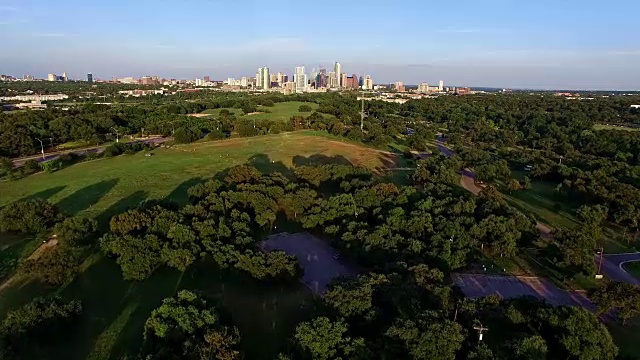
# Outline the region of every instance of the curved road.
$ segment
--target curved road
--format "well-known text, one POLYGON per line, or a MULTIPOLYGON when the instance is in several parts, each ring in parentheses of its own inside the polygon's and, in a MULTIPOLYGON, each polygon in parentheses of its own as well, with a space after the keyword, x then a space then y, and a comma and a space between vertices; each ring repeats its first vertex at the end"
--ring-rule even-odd
MULTIPOLYGON (((640 261, 640 253, 626 253, 622 254, 615 254, 605 255, 603 260, 601 270, 602 274, 614 281, 623 282, 635 285, 640 286, 640 281, 632 275, 627 272, 623 269, 623 264, 630 262, 635 262, 640 261)), ((596 255, 595 260, 599 263, 600 259, 600 255, 596 255)))

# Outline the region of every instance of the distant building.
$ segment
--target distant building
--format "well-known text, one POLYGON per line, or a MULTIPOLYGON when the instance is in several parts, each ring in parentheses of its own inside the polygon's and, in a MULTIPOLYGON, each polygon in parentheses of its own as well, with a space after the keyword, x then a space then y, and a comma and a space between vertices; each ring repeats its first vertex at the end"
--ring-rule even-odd
POLYGON ((429 91, 429 87, 428 83, 421 83, 418 87, 417 92, 420 93, 428 93, 429 91))
POLYGON ((304 66, 300 66, 295 68, 294 78, 295 88, 295 92, 298 93, 302 93, 307 91, 307 75, 306 75, 304 66))
POLYGON ((362 89, 365 90, 372 90, 373 88, 373 81, 370 75, 366 75, 363 81, 362 89))
POLYGON ((346 90, 347 89, 357 89, 359 88, 358 77, 354 74, 353 76, 349 77, 347 77, 345 85, 346 90))
POLYGON ((55 74, 48 74, 48 78, 47 76, 48 81, 56 81, 57 77, 55 74))
POLYGON ((471 93, 471 89, 467 87, 463 88, 456 88, 455 90, 455 94, 458 95, 464 95, 469 94, 471 93))
POLYGON ((364 79, 361 75, 359 78, 359 87, 362 87, 364 84, 364 79))
POLYGON ((202 79, 195 79, 195 86, 203 86, 204 80, 202 79))
POLYGON ((247 77, 242 77, 240 81, 240 86, 244 88, 248 87, 249 81, 247 77))
POLYGON ((141 78, 139 82, 142 85, 155 85, 159 84, 159 81, 154 79, 154 78, 149 76, 145 76, 141 78))
POLYGON ((346 84, 348 76, 346 73, 343 73, 339 76, 341 77, 340 82, 340 87, 344 89, 345 88, 347 87, 347 84, 346 84))
POLYGON ((404 82, 396 82, 394 86, 394 89, 399 92, 405 92, 405 87, 403 83, 404 82))
POLYGON ((331 88, 335 89, 339 87, 339 85, 336 73, 336 72, 331 71, 333 72, 329 72, 328 77, 328 87, 331 88))
POLYGON ((205 82, 211 82, 211 80, 210 76, 205 76, 204 79, 205 82))
POLYGON ((341 65, 339 62, 335 62, 334 67, 334 71, 336 79, 336 88, 341 88, 342 86, 342 82, 341 84, 342 79, 341 70, 341 65))
POLYGON ((270 83, 278 83, 277 79, 277 75, 275 74, 270 74, 270 83))
POLYGON ((87 76, 87 82, 91 84, 92 82, 93 84, 93 77, 92 73, 88 73, 87 76))
POLYGON ((326 88, 328 85, 328 77, 326 73, 326 69, 322 68, 321 67, 318 76, 318 83, 317 88, 326 88))
POLYGON ((271 79, 268 67, 258 68, 258 72, 256 75, 256 88, 258 89, 262 89, 266 90, 270 88, 271 84, 271 79))
POLYGON ((439 82, 439 92, 443 92, 444 88, 444 82, 445 81, 441 80, 439 82))

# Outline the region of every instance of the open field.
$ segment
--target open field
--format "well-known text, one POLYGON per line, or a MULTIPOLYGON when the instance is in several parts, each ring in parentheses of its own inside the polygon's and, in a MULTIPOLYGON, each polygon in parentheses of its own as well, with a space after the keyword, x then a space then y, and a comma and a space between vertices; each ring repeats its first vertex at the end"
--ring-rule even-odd
MULTIPOLYGON (((240 118, 262 120, 287 121, 293 116, 307 116, 311 114, 311 112, 298 112, 300 105, 309 105, 313 110, 317 109, 319 105, 311 102, 304 102, 290 101, 288 102, 275 103, 273 107, 259 106, 258 111, 254 114, 245 114, 241 109, 235 108, 227 108, 232 114, 240 118)), ((223 109, 208 109, 201 114, 207 114, 218 117, 223 109)), ((331 115, 322 115, 326 117, 331 115)))
POLYGON ((617 126, 606 124, 595 124, 593 128, 595 129, 593 130, 610 130, 631 131, 640 131, 640 127, 635 127, 637 128, 622 126, 617 126))
POLYGON ((16 181, 0 182, 0 207, 19 199, 39 197, 55 202, 62 210, 73 214, 78 213, 97 217, 102 221, 119 212, 146 199, 170 198, 182 203, 187 200, 187 189, 203 179, 210 178, 230 167, 248 162, 263 171, 280 171, 286 173, 291 166, 315 163, 334 163, 351 164, 367 167, 375 170, 394 166, 398 158, 392 154, 369 148, 321 137, 311 136, 304 132, 292 133, 198 143, 155 150, 155 157, 145 157, 142 153, 81 163, 51 174, 41 173, 16 181))

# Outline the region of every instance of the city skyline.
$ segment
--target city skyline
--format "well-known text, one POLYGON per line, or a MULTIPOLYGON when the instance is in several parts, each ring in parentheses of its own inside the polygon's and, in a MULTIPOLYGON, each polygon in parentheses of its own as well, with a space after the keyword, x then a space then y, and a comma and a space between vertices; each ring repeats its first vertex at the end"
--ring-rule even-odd
POLYGON ((0 37, 4 50, 0 54, 0 72, 15 75, 32 74, 42 78, 56 69, 65 69, 71 78, 83 78, 90 72, 101 78, 156 74, 169 78, 194 78, 208 73, 219 79, 245 76, 267 63, 274 71, 293 68, 300 64, 330 64, 339 57, 343 68, 356 69, 363 74, 375 74, 376 81, 387 83, 402 81, 407 84, 418 84, 426 79, 448 78, 451 83, 473 86, 544 89, 607 89, 640 90, 640 47, 640 30, 634 25, 640 4, 624 2, 625 11, 619 11, 623 2, 614 0, 605 4, 591 0, 560 4, 547 0, 530 3, 499 1, 481 3, 465 0, 452 4, 423 2, 408 0, 400 6, 391 7, 383 1, 324 2, 323 7, 342 9, 335 16, 323 18, 320 26, 313 22, 302 22, 300 26, 292 26, 285 21, 273 21, 266 26, 260 19, 296 17, 298 13, 318 11, 317 4, 275 0, 264 6, 245 0, 227 3, 198 0, 177 4, 160 3, 144 0, 134 2, 116 1, 105 4, 86 4, 77 0, 65 0, 53 3, 42 0, 6 0, 1 4, 0 37), (355 11, 365 19, 352 24, 346 20, 355 11), (64 15, 64 21, 50 14, 64 15))

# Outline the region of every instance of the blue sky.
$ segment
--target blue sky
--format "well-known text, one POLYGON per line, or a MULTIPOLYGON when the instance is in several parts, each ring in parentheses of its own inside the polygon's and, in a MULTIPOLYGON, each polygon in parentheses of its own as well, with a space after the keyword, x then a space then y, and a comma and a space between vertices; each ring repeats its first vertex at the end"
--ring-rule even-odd
POLYGON ((159 75, 164 77, 191 78, 209 75, 216 79, 254 75, 259 65, 291 74, 295 65, 305 65, 309 71, 320 64, 328 67, 339 60, 347 73, 371 74, 376 83, 399 81, 412 84, 442 80, 451 85, 544 88, 640 89, 640 0, 536 0, 433 1, 425 0, 345 0, 305 1, 283 0, 125 0, 100 1, 72 0, 0 0, 0 73, 20 75, 29 73, 40 77, 65 71, 72 77, 81 77, 88 72, 101 79, 125 76, 159 75))

